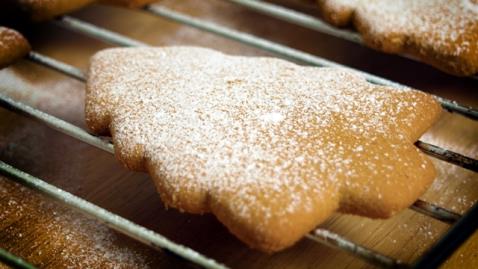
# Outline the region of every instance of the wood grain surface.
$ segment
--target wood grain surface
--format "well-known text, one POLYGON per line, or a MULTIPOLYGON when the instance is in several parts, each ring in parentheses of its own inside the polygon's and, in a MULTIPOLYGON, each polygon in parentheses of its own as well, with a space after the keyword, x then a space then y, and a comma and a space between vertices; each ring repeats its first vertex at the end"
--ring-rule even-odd
MULTIPOLYGON (((290 249, 271 255, 251 250, 236 239, 211 215, 196 216, 165 209, 152 183, 146 174, 132 172, 120 166, 113 156, 55 131, 42 124, 0 108, 0 159, 46 181, 155 231, 177 242, 188 246, 233 268, 370 268, 370 265, 344 252, 332 249, 304 239, 290 249)), ((478 80, 456 78, 437 71, 428 66, 395 56, 382 54, 360 46, 270 18, 219 0, 183 1, 165 0, 160 3, 176 10, 219 23, 250 33, 409 85, 434 94, 478 107, 478 80)), ((355 216, 336 214, 321 226, 387 255, 409 262, 417 258, 441 236, 449 226, 409 210, 405 210, 393 218, 386 220, 373 220, 355 216)), ((54 221, 54 213, 86 219, 45 198, 18 186, 5 179, 0 179, 0 190, 8 189, 8 193, 0 196, 1 210, 13 198, 25 204, 28 214, 0 214, 0 247, 5 248, 45 268, 60 268, 69 266, 59 261, 64 257, 61 251, 37 253, 54 236, 48 230, 28 223, 54 221), (39 203, 53 204, 48 208, 38 207, 39 203)), ((272 56, 271 54, 153 16, 141 11, 94 5, 78 12, 74 16, 154 45, 198 45, 217 49, 231 54, 272 56)), ((23 60, 8 68, 0 71, 0 92, 84 128, 84 84, 35 64, 23 60)), ((62 29, 48 22, 30 27, 26 33, 35 50, 83 69, 87 67, 89 58, 94 52, 112 45, 62 29)), ((437 160, 435 164, 438 172, 438 178, 422 199, 462 213, 478 200, 478 174, 437 160)), ((478 123, 457 115, 445 113, 443 117, 424 135, 423 140, 478 159, 478 123)), ((185 267, 178 260, 133 243, 121 236, 112 233, 112 244, 121 248, 127 248, 144 261, 137 267, 168 268, 185 267)), ((477 235, 464 251, 447 264, 448 268, 464 268, 465 264, 478 267, 477 235)), ((112 268, 114 264, 103 262, 98 268, 112 268)), ((105 230, 101 224, 94 224, 91 230, 105 230)), ((72 250, 69 255, 77 255, 82 250, 72 250)))

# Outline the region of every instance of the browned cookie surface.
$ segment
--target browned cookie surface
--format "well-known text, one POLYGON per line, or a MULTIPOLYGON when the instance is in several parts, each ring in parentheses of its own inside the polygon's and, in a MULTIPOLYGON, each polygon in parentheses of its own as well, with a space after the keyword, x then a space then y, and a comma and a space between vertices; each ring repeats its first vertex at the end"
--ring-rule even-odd
POLYGON ((366 44, 372 47, 389 53, 410 54, 437 68, 449 73, 462 76, 478 74, 478 2, 474 0, 380 0, 367 1, 363 0, 318 0, 321 11, 326 19, 336 25, 343 26, 352 23, 362 35, 366 44))
POLYGON ((238 237, 253 247, 268 251, 279 250, 291 245, 337 210, 372 217, 387 217, 409 206, 425 191, 435 176, 432 163, 412 144, 436 119, 442 110, 433 97, 410 89, 399 90, 370 84, 358 75, 339 69, 304 67, 274 58, 253 58, 228 56, 213 50, 193 47, 167 47, 159 48, 111 49, 100 52, 93 57, 89 71, 86 101, 86 122, 91 130, 100 134, 112 133, 116 154, 122 163, 131 169, 149 172, 153 178, 163 201, 170 206, 191 213, 212 212, 238 237))
POLYGON ((7 0, 7 4, 11 5, 25 13, 30 19, 37 21, 47 20, 57 16, 65 14, 81 8, 91 3, 95 2, 95 0, 7 0))
POLYGON ((30 51, 30 46, 27 40, 19 33, 11 29, 4 27, 0 27, 0 68, 5 67, 12 63, 16 60, 26 55, 30 51))

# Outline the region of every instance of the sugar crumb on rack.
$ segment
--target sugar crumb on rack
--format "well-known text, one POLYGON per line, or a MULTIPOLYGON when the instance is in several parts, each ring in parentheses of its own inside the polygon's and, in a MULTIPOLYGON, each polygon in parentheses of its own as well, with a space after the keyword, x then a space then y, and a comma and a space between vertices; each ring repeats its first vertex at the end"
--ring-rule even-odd
POLYGON ((112 231, 104 225, 83 215, 56 203, 43 196, 4 177, 0 177, 0 200, 5 202, 0 203, 0 247, 5 249, 33 264, 42 268, 153 268, 153 259, 138 247, 138 243, 120 240, 119 235, 112 231))

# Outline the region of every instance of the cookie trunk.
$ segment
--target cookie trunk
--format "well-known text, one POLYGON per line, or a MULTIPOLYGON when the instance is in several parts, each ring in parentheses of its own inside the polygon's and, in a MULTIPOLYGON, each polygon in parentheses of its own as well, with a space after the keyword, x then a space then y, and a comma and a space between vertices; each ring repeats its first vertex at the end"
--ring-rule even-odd
POLYGON ((284 190, 275 194, 268 194, 269 190, 258 189, 252 185, 247 191, 247 186, 239 192, 213 192, 211 199, 211 208, 213 213, 228 229, 232 233, 252 248, 269 253, 276 252, 291 246, 329 217, 338 208, 338 198, 335 190, 324 190, 319 194, 313 191, 296 190, 298 191, 284 190), (304 201, 296 207, 290 207, 297 195, 304 201), (247 204, 248 199, 252 204, 247 204))

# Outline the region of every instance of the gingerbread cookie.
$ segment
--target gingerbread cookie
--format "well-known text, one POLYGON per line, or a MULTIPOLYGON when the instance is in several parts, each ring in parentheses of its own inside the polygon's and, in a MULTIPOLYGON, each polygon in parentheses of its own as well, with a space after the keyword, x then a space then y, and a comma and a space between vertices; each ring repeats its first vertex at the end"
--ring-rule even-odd
POLYGON ((407 54, 416 57, 429 64, 443 71, 460 76, 466 76, 478 74, 478 0, 432 0, 426 1, 404 0, 376 0, 372 1, 360 0, 318 0, 321 12, 328 21, 339 26, 345 26, 351 23, 361 34, 366 44, 371 47, 388 53, 407 54))
POLYGON ((276 251, 291 245, 330 216, 335 211, 379 218, 388 217, 412 204, 427 188, 435 177, 435 171, 429 159, 416 148, 413 144, 438 117, 442 108, 432 96, 410 89, 401 90, 370 84, 357 74, 342 69, 303 67, 280 59, 228 56, 213 50, 191 47, 110 49, 99 52, 92 58, 88 76, 86 99, 86 124, 95 134, 112 134, 117 158, 128 168, 150 173, 165 204, 183 211, 193 213, 213 213, 233 233, 252 247, 267 251, 276 251))
POLYGON ((19 33, 14 30, 4 27, 0 27, 0 68, 4 68, 12 63, 16 60, 26 55, 30 50, 30 46, 27 40, 19 33))
POLYGON ((7 0, 5 4, 12 6, 21 11, 27 16, 31 19, 35 21, 41 21, 50 19, 55 17, 61 15, 68 13, 81 8, 91 3, 95 2, 95 0, 7 0))
POLYGON ((115 5, 124 6, 130 8, 137 8, 145 6, 152 3, 158 2, 158 0, 101 0, 102 3, 115 5))

